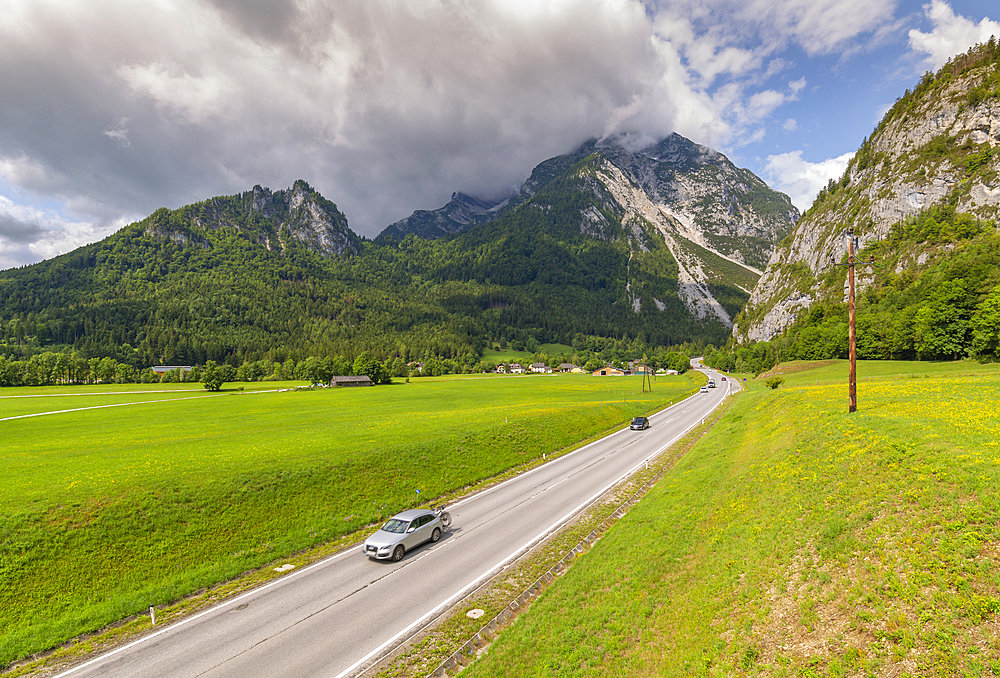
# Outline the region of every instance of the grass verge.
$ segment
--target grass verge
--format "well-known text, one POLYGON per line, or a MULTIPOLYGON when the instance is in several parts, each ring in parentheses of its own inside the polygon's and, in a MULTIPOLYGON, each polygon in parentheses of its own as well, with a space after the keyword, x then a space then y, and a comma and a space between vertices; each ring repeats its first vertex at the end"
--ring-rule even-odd
POLYGON ((705 423, 694 429, 642 469, 600 498, 566 526, 513 563, 499 575, 472 592, 424 630, 380 663, 373 673, 380 678, 454 673, 457 668, 485 651, 489 642, 521 613, 527 610, 531 600, 587 550, 660 478, 719 420, 726 406, 716 409, 705 423), (468 616, 472 610, 480 610, 482 615, 468 616))
POLYGON ((999 420, 1000 368, 966 363, 867 365, 859 366, 859 412, 847 414, 846 364, 839 362, 811 369, 787 370, 785 385, 773 392, 756 382, 687 456, 638 504, 467 669, 469 677, 557 675, 971 676, 1000 673, 1000 495, 1000 450, 995 435, 999 420))

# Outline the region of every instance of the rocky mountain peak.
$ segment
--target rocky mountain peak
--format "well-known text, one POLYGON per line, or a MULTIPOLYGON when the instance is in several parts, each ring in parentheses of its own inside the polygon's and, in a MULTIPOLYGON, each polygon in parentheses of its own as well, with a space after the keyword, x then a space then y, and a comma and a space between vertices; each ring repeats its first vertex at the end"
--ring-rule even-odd
MULTIPOLYGON (((766 265, 777 242, 791 229, 800 215, 787 196, 772 190, 749 170, 737 168, 724 155, 675 133, 652 143, 637 142, 629 137, 617 136, 588 140, 573 151, 539 163, 515 195, 501 202, 481 200, 456 192, 449 203, 438 210, 414 212, 411 216, 387 227, 378 237, 400 239, 408 233, 427 238, 443 237, 493 219, 526 203, 551 182, 565 175, 573 166, 596 153, 620 169, 625 177, 646 192, 651 202, 684 230, 687 239, 751 268, 758 274, 766 265)), ((598 226, 597 215, 592 213, 583 219, 593 227, 598 226)))
POLYGON ((349 229, 346 218, 333 203, 324 198, 303 180, 297 180, 291 188, 272 192, 269 188, 255 185, 252 190, 239 195, 214 198, 182 208, 173 213, 164 209, 147 218, 146 233, 181 244, 195 243, 203 247, 210 247, 210 235, 224 229, 230 229, 264 248, 285 250, 291 244, 298 243, 326 258, 358 253, 360 238, 349 229))
POLYGON ((277 228, 284 240, 286 229, 289 236, 324 257, 339 256, 358 253, 358 236, 349 229, 346 218, 333 203, 325 199, 303 180, 297 180, 289 190, 279 192, 272 197, 281 201, 286 209, 286 215, 277 228))

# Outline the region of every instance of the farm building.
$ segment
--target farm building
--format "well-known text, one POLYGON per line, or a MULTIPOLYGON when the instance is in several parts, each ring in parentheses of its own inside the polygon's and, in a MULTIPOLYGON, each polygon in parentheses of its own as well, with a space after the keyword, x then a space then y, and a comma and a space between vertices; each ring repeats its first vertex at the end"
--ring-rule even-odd
POLYGON ((330 379, 330 387, 344 387, 367 386, 373 386, 373 385, 369 377, 364 375, 358 376, 335 376, 330 379))
POLYGON ((627 373, 619 369, 612 366, 606 366, 592 372, 593 376, 623 376, 627 373))

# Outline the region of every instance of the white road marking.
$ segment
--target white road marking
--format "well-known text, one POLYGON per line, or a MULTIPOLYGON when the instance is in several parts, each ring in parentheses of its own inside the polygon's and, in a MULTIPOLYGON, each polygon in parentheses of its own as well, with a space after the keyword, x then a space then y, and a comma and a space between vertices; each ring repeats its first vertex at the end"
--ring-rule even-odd
MULTIPOLYGON (((105 405, 76 408, 54 411, 34 413, 14 416, 4 418, 0 418, 0 422, 18 419, 59 414, 97 409, 146 404, 169 402, 178 402, 190 399, 197 399, 230 395, 233 393, 212 393, 206 395, 196 396, 192 396, 126 403, 118 403, 105 405)), ((247 395, 262 393, 271 393, 279 391, 275 389, 276 390, 253 391, 244 393, 247 395)))
MULTIPOLYGON (((345 678, 357 669, 433 616, 437 615, 446 606, 465 595, 465 593, 506 567, 511 562, 533 546, 563 526, 580 512, 622 481, 635 473, 646 464, 648 460, 644 460, 609 483, 589 498, 519 548, 514 551, 418 619, 360 659, 334 678, 345 678)), ((700 423, 699 419, 659 449, 653 456, 658 456, 700 423)))

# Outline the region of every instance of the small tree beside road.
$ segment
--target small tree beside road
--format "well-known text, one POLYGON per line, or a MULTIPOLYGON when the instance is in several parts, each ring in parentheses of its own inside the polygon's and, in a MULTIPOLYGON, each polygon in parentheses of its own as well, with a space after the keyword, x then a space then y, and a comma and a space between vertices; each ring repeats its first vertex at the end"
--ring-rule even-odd
POLYGON ((215 361, 209 359, 206 363, 202 372, 202 381, 206 390, 214 392, 219 391, 223 382, 223 376, 221 371, 215 361))

